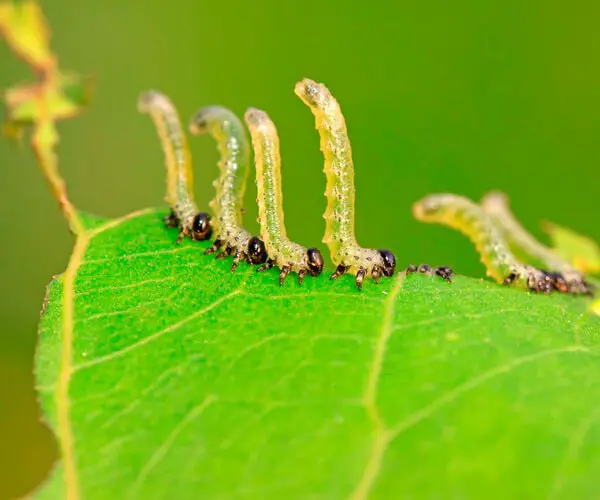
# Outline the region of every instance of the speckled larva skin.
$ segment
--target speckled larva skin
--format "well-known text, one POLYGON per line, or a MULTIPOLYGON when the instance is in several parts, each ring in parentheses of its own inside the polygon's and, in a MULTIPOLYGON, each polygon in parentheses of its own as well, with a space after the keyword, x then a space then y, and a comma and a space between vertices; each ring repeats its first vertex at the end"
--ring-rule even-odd
POLYGON ((167 174, 166 179, 167 191, 165 199, 172 209, 172 214, 165 219, 170 226, 179 226, 180 232, 179 242, 185 235, 196 240, 203 240, 210 236, 210 229, 207 217, 203 219, 205 223, 201 231, 194 231, 194 224, 198 222, 198 217, 207 215, 199 211, 194 200, 193 190, 193 178, 191 157, 186 137, 181 125, 176 109, 168 97, 156 91, 148 91, 141 94, 138 101, 138 110, 151 116, 157 130, 165 156, 167 174))
POLYGON ((491 218, 483 210, 480 206, 466 198, 451 194, 438 194, 425 197, 413 205, 413 214, 419 221, 444 224, 465 234, 475 245, 487 270, 488 275, 495 279, 498 283, 513 284, 520 287, 537 291, 550 291, 546 288, 547 274, 540 270, 522 263, 512 254, 499 229, 491 218))
POLYGON ((323 241, 329 248, 332 260, 343 272, 360 273, 377 279, 380 275, 391 276, 395 267, 388 268, 385 273, 386 264, 379 250, 360 247, 356 240, 354 228, 355 218, 355 201, 354 168, 350 143, 344 118, 338 103, 325 86, 305 78, 295 86, 295 92, 311 110, 315 117, 316 127, 320 135, 320 147, 325 159, 324 166, 327 182, 326 190, 327 206, 324 216, 326 223, 326 230, 323 241))
POLYGON ((193 174, 189 149, 176 109, 168 97, 155 91, 144 92, 140 97, 138 106, 139 111, 150 115, 156 127, 166 157, 167 177, 166 181, 167 189, 165 200, 174 210, 181 220, 191 219, 197 211, 191 186, 193 186, 193 174))
POLYGON ((265 261, 264 246, 260 255, 249 253, 249 246, 254 237, 242 227, 242 219, 244 195, 249 174, 250 150, 248 140, 243 125, 237 116, 229 109, 219 106, 210 106, 199 109, 190 122, 189 129, 192 134, 210 133, 217 142, 221 158, 218 165, 220 174, 213 184, 215 188, 215 197, 209 204, 213 212, 212 224, 216 237, 211 253, 224 246, 226 255, 235 254, 233 270, 237 267, 237 262, 242 259, 252 263, 261 263, 265 261))
POLYGON ((589 293, 591 289, 584 276, 566 261, 547 247, 538 242, 514 217, 510 209, 508 199, 502 192, 490 192, 482 199, 481 204, 484 211, 492 218, 513 251, 519 254, 523 254, 541 264, 549 270, 560 273, 564 277, 568 293, 589 293))
POLYGON ((213 184, 216 192, 215 197, 209 204, 215 215, 215 220, 213 224, 216 234, 220 234, 223 227, 232 226, 235 231, 241 229, 243 200, 249 171, 249 145, 241 122, 233 112, 221 106, 211 106, 199 109, 190 123, 190 132, 194 134, 210 133, 217 142, 221 158, 218 165, 220 174, 213 184))
POLYGON ((287 236, 284 220, 282 192, 280 151, 278 134, 274 124, 265 112, 254 108, 249 108, 245 114, 245 121, 249 129, 253 145, 255 161, 257 190, 258 220, 261 230, 261 238, 265 245, 270 262, 283 270, 287 270, 286 274, 292 271, 299 274, 301 280, 305 274, 318 275, 322 270, 322 258, 316 249, 309 249, 290 240, 287 236), (321 264, 310 261, 311 252, 317 253, 321 264))

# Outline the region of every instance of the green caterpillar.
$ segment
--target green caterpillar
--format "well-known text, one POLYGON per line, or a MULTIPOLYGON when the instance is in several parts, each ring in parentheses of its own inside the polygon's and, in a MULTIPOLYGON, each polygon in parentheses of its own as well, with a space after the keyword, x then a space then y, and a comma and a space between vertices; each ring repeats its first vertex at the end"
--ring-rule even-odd
POLYGON ((281 286, 290 272, 296 272, 300 284, 306 275, 317 276, 323 271, 324 259, 317 248, 306 248, 292 241, 287 237, 284 220, 281 179, 281 164, 278 134, 274 124, 265 112, 254 108, 249 108, 245 114, 245 121, 250 131, 254 152, 258 195, 257 200, 262 241, 264 241, 268 256, 267 262, 256 270, 260 272, 275 265, 280 268, 279 283, 281 286))
POLYGON ((165 199, 171 208, 171 213, 163 219, 167 227, 179 227, 178 244, 186 237, 199 242, 211 238, 212 230, 209 214, 199 211, 195 203, 193 193, 193 177, 191 159, 188 144, 175 107, 167 96, 156 91, 148 91, 141 94, 138 101, 138 111, 150 115, 155 125, 164 151, 167 174, 166 180, 167 190, 165 199))
MULTIPOLYGON (((260 238, 249 233, 242 227, 243 201, 249 170, 249 144, 241 121, 228 109, 218 105, 199 109, 190 122, 189 129, 192 134, 210 133, 217 142, 221 155, 218 178, 214 183, 216 194, 210 204, 214 217, 198 210, 192 191, 193 179, 190 151, 176 110, 168 97, 155 91, 141 93, 138 103, 139 111, 150 115, 156 127, 165 156, 167 193, 165 198, 172 211, 164 220, 167 227, 179 227, 178 244, 185 237, 195 240, 208 240, 215 231, 215 240, 205 254, 217 253, 217 258, 233 255, 232 272, 242 259, 251 264, 263 264, 256 270, 260 272, 275 266, 280 267, 279 280, 280 287, 291 272, 297 273, 300 284, 307 275, 317 276, 323 272, 324 260, 318 249, 305 247, 289 240, 285 229, 282 196, 280 150, 276 127, 264 111, 249 107, 244 117, 254 146, 260 230, 260 238)), ((466 198, 451 194, 439 194, 428 196, 413 205, 413 213, 418 220, 445 224, 462 232, 473 241, 490 276, 498 282, 544 293, 555 291, 574 294, 592 294, 593 287, 580 272, 530 235, 511 214, 506 196, 490 192, 479 205, 466 198), (541 269, 520 261, 515 254, 537 261, 549 270, 541 269)), ((365 276, 377 281, 382 277, 392 277, 395 271, 396 260, 392 251, 359 247, 354 230, 355 207, 354 168, 350 143, 344 118, 338 103, 325 86, 308 79, 296 83, 295 92, 313 113, 325 162, 327 208, 324 215, 326 229, 323 241, 327 245, 336 268, 330 279, 335 279, 347 272, 354 274, 357 288, 361 290, 365 276)), ((452 270, 446 267, 411 266, 405 271, 435 274, 451 282, 452 270)))
POLYGON ((390 277, 394 274, 396 263, 394 254, 388 250, 378 250, 360 247, 357 243, 354 230, 355 210, 354 166, 345 121, 338 103, 325 86, 307 78, 296 84, 295 93, 313 112, 321 141, 321 150, 325 158, 324 171, 326 175, 327 185, 325 193, 327 200, 327 206, 324 216, 326 223, 326 230, 323 242, 328 246, 333 263, 338 267, 329 279, 335 279, 347 272, 354 274, 357 287, 361 290, 364 277, 369 276, 377 283, 380 276, 390 277))
POLYGON ((215 197, 209 204, 214 214, 211 221, 216 237, 212 246, 206 250, 204 254, 212 254, 224 247, 223 251, 217 254, 217 258, 234 255, 231 271, 235 270, 242 259, 251 264, 265 263, 267 256, 264 243, 257 237, 252 235, 242 227, 243 202, 249 171, 249 144, 242 123, 234 113, 228 109, 220 106, 210 106, 199 109, 190 122, 189 129, 192 134, 210 133, 217 142, 221 156, 219 164, 220 175, 213 184, 216 191, 215 197))
MULTIPOLYGON (((432 223, 440 223, 460 231, 471 239, 481 256, 482 261, 487 269, 487 274, 498 282, 507 285, 513 284, 519 287, 537 292, 548 293, 555 290, 563 292, 567 291, 565 278, 558 272, 541 270, 521 262, 514 256, 500 229, 493 218, 485 212, 483 208, 465 197, 451 194, 436 194, 425 197, 413 205, 413 214, 420 221, 432 223)), ((588 293, 574 291, 571 293, 588 293)))
POLYGON ((585 279, 583 275, 567 262, 551 250, 540 243, 518 222, 510 211, 508 199, 503 193, 492 192, 485 195, 481 202, 482 208, 494 221, 513 251, 524 254, 531 259, 540 263, 548 269, 554 271, 556 275, 555 280, 556 287, 559 291, 576 294, 586 294, 591 293, 591 286, 585 279))

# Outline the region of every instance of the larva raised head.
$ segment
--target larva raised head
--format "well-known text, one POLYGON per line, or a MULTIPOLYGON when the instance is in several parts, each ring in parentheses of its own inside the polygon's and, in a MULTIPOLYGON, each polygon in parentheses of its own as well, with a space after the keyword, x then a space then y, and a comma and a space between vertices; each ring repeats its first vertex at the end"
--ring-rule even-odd
POLYGON ((185 135, 175 107, 167 96, 157 91, 148 91, 141 94, 138 100, 138 110, 142 113, 149 114, 154 122, 164 151, 167 174, 167 193, 165 199, 171 208, 171 214, 164 219, 167 227, 179 227, 178 243, 185 237, 200 241, 209 239, 212 233, 209 214, 199 211, 195 203, 193 193, 193 179, 191 157, 185 135))
POLYGON ((213 212, 213 227, 216 235, 213 245, 204 252, 208 254, 216 253, 217 258, 233 255, 232 272, 236 269, 241 260, 254 264, 265 263, 267 256, 263 241, 242 228, 243 201, 249 172, 249 144, 242 124, 238 117, 230 110, 221 106, 208 106, 198 110, 189 123, 189 129, 192 134, 210 133, 217 142, 221 157, 219 163, 219 177, 213 184, 215 188, 215 197, 209 204, 213 212))
POLYGON ((261 240, 264 241, 268 256, 266 264, 258 268, 260 272, 275 265, 280 268, 279 282, 281 286, 290 272, 297 272, 300 284, 306 275, 316 276, 322 273, 324 263, 323 258, 319 250, 315 248, 308 248, 291 241, 287 236, 284 221, 282 188, 281 181, 281 165, 278 134, 274 124, 265 112, 254 108, 249 108, 246 112, 244 117, 251 134, 256 170, 258 217, 261 229, 261 240))
POLYGON ((324 169, 327 181, 326 191, 327 207, 324 216, 326 223, 326 231, 323 241, 329 248, 332 260, 337 267, 330 279, 335 279, 348 271, 355 275, 357 288, 361 289, 364 276, 370 276, 376 283, 381 276, 390 277, 394 274, 396 263, 394 254, 388 250, 379 250, 360 247, 356 241, 354 229, 355 206, 354 168, 350 143, 344 118, 336 100, 324 85, 305 78, 296 84, 295 93, 311 110, 315 118, 316 127, 320 135, 321 150, 325 158, 324 169))

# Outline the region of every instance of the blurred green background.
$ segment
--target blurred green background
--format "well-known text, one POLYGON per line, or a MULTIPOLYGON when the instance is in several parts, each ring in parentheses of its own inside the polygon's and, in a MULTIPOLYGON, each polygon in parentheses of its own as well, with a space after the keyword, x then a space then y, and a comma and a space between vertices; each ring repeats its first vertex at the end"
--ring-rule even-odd
MULTIPOLYGON (((509 192, 515 213, 534 234, 543 238, 538 223, 547 218, 600 240, 597 203, 600 196, 600 30, 600 2, 589 0, 568 3, 554 0, 356 2, 337 1, 206 1, 58 0, 41 2, 54 32, 53 45, 64 68, 96 76, 97 93, 90 109, 80 118, 61 123, 60 160, 72 201, 83 210, 113 218, 138 208, 161 205, 164 192, 163 156, 149 118, 135 111, 139 91, 154 87, 171 95, 185 121, 199 106, 218 102, 242 114, 249 105, 267 110, 279 128, 282 149, 286 220, 290 237, 308 245, 320 244, 324 228, 324 178, 318 139, 311 113, 293 94, 294 83, 305 76, 325 83, 342 105, 353 146, 357 189, 357 234, 362 245, 393 248, 401 268, 410 263, 449 264, 460 274, 483 276, 484 270, 468 240, 444 227, 419 224, 411 217, 410 204, 427 193, 449 191, 477 198, 494 187, 509 192)), ((43 478, 55 454, 54 440, 40 422, 33 389, 32 365, 39 313, 48 281, 65 268, 73 242, 65 223, 40 174, 29 148, 0 142, 0 233, 3 242, 0 248, 0 326, 0 499, 23 495, 43 478)), ((191 140, 195 163, 197 198, 202 206, 210 199, 217 158, 215 145, 208 136, 191 140)), ((29 76, 28 70, 0 44, 0 88, 5 88, 29 76)), ((248 227, 257 231, 254 185, 247 195, 248 227)))

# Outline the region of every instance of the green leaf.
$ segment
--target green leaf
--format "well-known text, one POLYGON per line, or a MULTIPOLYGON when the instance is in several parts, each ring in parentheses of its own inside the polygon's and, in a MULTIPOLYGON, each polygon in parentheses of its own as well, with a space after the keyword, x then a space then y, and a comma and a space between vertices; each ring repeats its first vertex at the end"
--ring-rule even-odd
POLYGON ((600 425, 600 318, 587 313, 587 301, 564 296, 537 296, 487 282, 458 276, 452 285, 432 277, 400 274, 358 293, 351 277, 307 279, 302 287, 290 278, 280 289, 274 270, 257 275, 247 264, 231 275, 228 261, 202 255, 207 245, 187 241, 176 247, 176 233, 162 228, 161 212, 151 210, 110 221, 93 221, 79 237, 66 272, 51 283, 41 325, 36 370, 43 411, 59 439, 62 459, 37 494, 38 498, 203 498, 490 498, 490 491, 497 498, 591 498, 598 494, 600 425))

